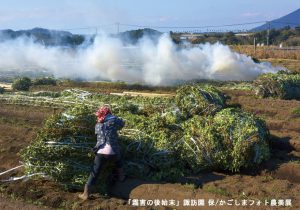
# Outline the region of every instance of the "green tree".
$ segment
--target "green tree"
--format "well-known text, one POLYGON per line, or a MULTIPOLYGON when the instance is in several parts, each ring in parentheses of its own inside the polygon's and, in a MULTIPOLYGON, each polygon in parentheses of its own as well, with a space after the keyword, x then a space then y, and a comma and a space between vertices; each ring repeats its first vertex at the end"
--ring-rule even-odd
POLYGON ((79 45, 81 45, 85 40, 84 36, 82 35, 71 35, 73 36, 68 36, 64 39, 67 39, 65 40, 67 44, 72 45, 76 45, 74 46, 79 45))
POLYGON ((295 33, 298 37, 300 34, 300 26, 296 26, 298 27, 295 27, 295 33))
POLYGON ((23 78, 20 78, 14 81, 12 85, 12 87, 14 90, 27 91, 28 91, 30 87, 32 84, 32 82, 30 78, 26 77, 21 77, 23 78))
POLYGON ((45 77, 41 78, 38 78, 33 81, 33 85, 53 85, 53 86, 57 85, 57 81, 53 78, 49 77, 45 77))
POLYGON ((225 33, 225 35, 223 39, 222 40, 225 44, 232 45, 238 44, 238 40, 234 33, 232 32, 227 32, 229 33, 225 33))

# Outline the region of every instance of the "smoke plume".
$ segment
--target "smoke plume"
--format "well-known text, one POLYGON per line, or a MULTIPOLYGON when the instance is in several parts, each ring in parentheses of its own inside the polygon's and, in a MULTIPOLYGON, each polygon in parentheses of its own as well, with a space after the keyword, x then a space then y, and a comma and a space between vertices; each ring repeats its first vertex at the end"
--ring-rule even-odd
POLYGON ((14 40, 4 41, 0 42, 0 72, 6 69, 18 69, 20 70, 32 67, 49 70, 56 78, 80 78, 88 80, 93 80, 97 78, 114 81, 123 81, 131 83, 136 82, 153 85, 171 85, 175 83, 191 80, 204 79, 225 80, 252 80, 262 73, 277 71, 268 63, 254 63, 251 57, 233 52, 229 47, 219 43, 213 44, 203 44, 198 47, 188 48, 180 48, 174 44, 168 34, 162 35, 156 43, 146 37, 142 39, 135 45, 125 45, 118 39, 102 34, 97 36, 91 45, 79 47, 75 49, 67 49, 55 46, 50 47, 39 44, 28 38, 19 38, 14 40))

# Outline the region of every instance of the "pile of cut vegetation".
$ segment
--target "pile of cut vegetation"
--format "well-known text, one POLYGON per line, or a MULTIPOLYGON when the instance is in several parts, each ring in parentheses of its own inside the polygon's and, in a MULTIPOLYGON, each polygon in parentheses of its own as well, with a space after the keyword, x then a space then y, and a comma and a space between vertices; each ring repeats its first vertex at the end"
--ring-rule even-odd
POLYGON ((178 89, 175 99, 177 105, 183 113, 189 116, 196 115, 211 115, 215 113, 225 107, 225 95, 217 89, 212 86, 189 85, 187 85, 178 89))
POLYGON ((256 94, 261 97, 264 98, 270 97, 284 99, 288 100, 293 99, 295 99, 300 100, 300 74, 291 74, 284 72, 281 71, 275 74, 271 73, 269 73, 260 75, 254 82, 254 83, 256 87, 256 94))
MULTIPOLYGON (((126 125, 120 132, 120 146, 124 161, 124 167, 128 175, 145 179, 171 181, 176 181, 180 177, 201 172, 202 169, 237 171, 252 166, 256 166, 269 157, 268 134, 264 121, 239 109, 225 108, 225 96, 218 90, 212 87, 203 87, 196 85, 190 85, 179 88, 175 97, 162 105, 154 98, 135 99, 134 103, 121 98, 125 96, 114 97, 115 102, 111 99, 113 113, 126 121, 126 125)), ((87 179, 94 156, 91 150, 95 143, 94 126, 96 121, 94 113, 95 109, 85 105, 79 104, 67 110, 48 119, 33 143, 21 152, 22 157, 28 173, 44 173, 66 186, 73 188, 82 187, 87 179)))
POLYGON ((256 117, 251 114, 238 109, 226 108, 219 112, 215 116, 203 117, 195 116, 184 123, 185 137, 184 135, 185 142, 183 150, 182 157, 189 164, 193 171, 198 172, 202 169, 225 170, 236 172, 243 168, 253 167, 258 165, 269 158, 269 145, 267 140, 269 134, 264 121, 256 117))

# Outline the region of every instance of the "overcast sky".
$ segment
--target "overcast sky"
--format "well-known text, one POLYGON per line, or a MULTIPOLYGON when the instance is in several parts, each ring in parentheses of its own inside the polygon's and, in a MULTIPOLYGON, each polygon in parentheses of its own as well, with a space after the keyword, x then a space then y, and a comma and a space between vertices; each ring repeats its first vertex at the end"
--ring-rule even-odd
MULTIPOLYGON (((300 0, 201 0, 108 0, 25 0, 0 0, 0 29, 28 29, 38 27, 57 29, 68 29, 95 26, 103 26, 102 29, 112 32, 117 30, 115 23, 118 22, 125 24, 141 25, 146 26, 204 26, 251 22, 270 20, 278 18, 300 8, 300 0)), ((120 25, 120 31, 131 29, 131 27, 127 27, 120 25)), ((253 28, 249 25, 242 28, 253 28)), ((161 29, 163 32, 169 29, 161 29)))

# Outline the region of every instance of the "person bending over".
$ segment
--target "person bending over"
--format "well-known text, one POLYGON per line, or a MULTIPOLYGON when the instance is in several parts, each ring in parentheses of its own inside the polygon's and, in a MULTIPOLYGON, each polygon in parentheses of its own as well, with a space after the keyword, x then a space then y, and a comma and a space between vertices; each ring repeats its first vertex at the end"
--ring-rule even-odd
POLYGON ((92 149, 96 155, 94 161, 87 183, 85 185, 83 193, 79 195, 79 198, 85 200, 89 198, 91 186, 94 185, 105 164, 111 161, 115 162, 117 174, 118 174, 118 180, 122 182, 125 180, 125 176, 123 172, 121 155, 118 143, 118 135, 117 131, 124 127, 125 123, 122 119, 113 115, 109 107, 110 106, 103 106, 96 112, 97 118, 97 122, 95 128, 95 133, 97 136, 97 141, 96 146, 92 149))

